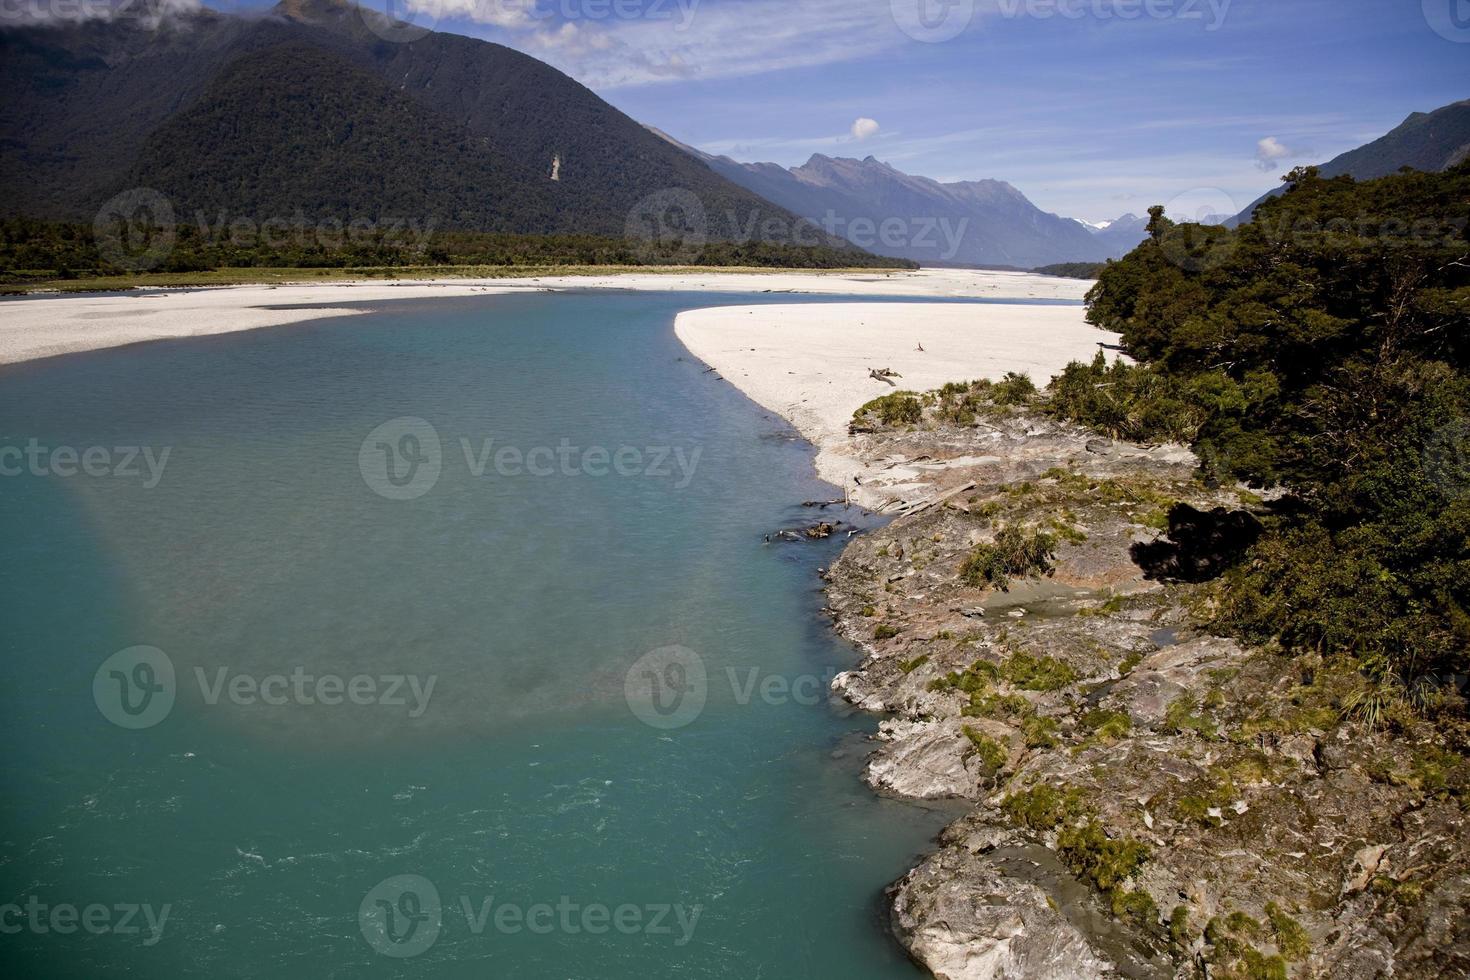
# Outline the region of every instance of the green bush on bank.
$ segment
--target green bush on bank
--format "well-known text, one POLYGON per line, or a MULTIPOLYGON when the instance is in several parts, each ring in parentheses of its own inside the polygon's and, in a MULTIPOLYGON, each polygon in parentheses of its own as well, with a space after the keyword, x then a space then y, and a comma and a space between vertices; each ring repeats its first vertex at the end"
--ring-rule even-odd
POLYGON ((1126 258, 1108 265, 1088 295, 1088 320, 1118 333, 1137 368, 1072 367, 1052 387, 1053 412, 1136 438, 1149 431, 1188 437, 1207 475, 1285 491, 1285 498, 1264 518, 1265 532, 1221 581, 1213 628, 1256 642, 1278 640, 1291 652, 1351 655, 1372 678, 1395 678, 1409 690, 1436 689, 1435 710, 1463 718, 1464 698, 1444 679, 1470 672, 1470 263, 1470 164, 1439 175, 1408 171, 1378 180, 1324 179, 1312 168, 1292 173, 1286 194, 1262 204, 1252 221, 1234 230, 1175 224, 1154 208, 1148 238, 1126 258))
POLYGON ((919 398, 914 392, 898 391, 872 400, 865 404, 854 412, 854 422, 875 421, 883 426, 892 427, 918 424, 922 418, 922 405, 919 398))
POLYGON ((1034 529, 1024 529, 1013 525, 1000 529, 993 544, 978 544, 971 551, 961 568, 961 578, 968 584, 975 587, 989 587, 1007 592, 1012 578, 1051 575, 1058 541, 1052 534, 1034 529))

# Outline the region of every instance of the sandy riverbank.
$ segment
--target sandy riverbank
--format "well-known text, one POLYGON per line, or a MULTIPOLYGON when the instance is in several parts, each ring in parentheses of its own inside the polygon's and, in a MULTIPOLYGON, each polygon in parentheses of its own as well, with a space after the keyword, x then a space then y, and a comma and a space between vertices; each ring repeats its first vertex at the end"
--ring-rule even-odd
POLYGON ((855 409, 872 399, 897 390, 928 391, 949 382, 1000 378, 1007 372, 1025 372, 1040 386, 1072 360, 1092 358, 1099 342, 1116 343, 1117 337, 1086 324, 1081 307, 1007 304, 836 304, 709 308, 681 313, 676 321, 676 335, 694 353, 759 404, 788 419, 818 448, 817 469, 822 478, 852 491, 857 501, 876 508, 889 496, 876 487, 877 471, 860 461, 846 429, 855 409), (889 368, 901 375, 894 388, 869 376, 869 368, 889 368))
POLYGON ((633 274, 502 279, 467 279, 239 286, 186 290, 141 290, 100 295, 44 295, 0 301, 0 365, 152 340, 212 335, 365 312, 365 308, 339 305, 428 297, 450 297, 532 290, 600 289, 653 291, 764 292, 930 298, 1031 298, 1080 299, 1089 282, 1013 273, 960 270, 905 271, 633 274))

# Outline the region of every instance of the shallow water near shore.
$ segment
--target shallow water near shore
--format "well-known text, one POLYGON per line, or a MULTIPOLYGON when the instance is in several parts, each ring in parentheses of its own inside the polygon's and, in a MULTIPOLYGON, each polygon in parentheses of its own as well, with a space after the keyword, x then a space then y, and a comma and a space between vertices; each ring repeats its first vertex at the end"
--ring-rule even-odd
MULTIPOLYGON (((857 659, 822 618, 818 568, 836 558, 846 534, 810 544, 764 544, 764 533, 822 518, 862 523, 857 511, 800 507, 835 493, 813 477, 810 447, 687 354, 671 332, 674 313, 697 306, 802 301, 794 296, 600 294, 502 296, 380 305, 374 314, 248 333, 95 352, 0 370, 0 445, 108 449, 108 473, 25 473, 0 479, 0 525, 9 555, 0 572, 6 627, 0 670, 0 727, 7 748, 0 841, 0 903, 168 909, 161 928, 58 930, 34 922, 0 939, 2 960, 32 976, 198 976, 909 977, 920 975, 887 934, 882 888, 912 865, 954 810, 879 800, 858 779, 869 720, 828 704, 826 682, 857 659), (104 659, 138 645, 160 649, 175 673, 173 708, 148 728, 119 726, 104 659), (627 696, 649 674, 634 663, 669 646, 694 652, 707 677, 704 707, 682 720, 627 696), (443 912, 427 920, 378 885, 403 874, 431 883, 443 912), (423 464, 386 475, 379 461, 400 450, 423 464)), ((664 657, 648 682, 670 677, 664 657)))

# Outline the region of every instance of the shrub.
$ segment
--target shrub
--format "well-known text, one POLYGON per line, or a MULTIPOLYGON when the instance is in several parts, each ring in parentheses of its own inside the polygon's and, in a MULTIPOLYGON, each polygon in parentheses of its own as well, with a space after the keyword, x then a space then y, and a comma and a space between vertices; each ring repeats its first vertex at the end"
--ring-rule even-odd
POLYGON ((1310 953, 1311 945, 1308 935, 1299 923, 1273 902, 1268 902, 1265 908, 1267 917, 1275 933, 1275 943, 1282 956, 1289 961, 1303 960, 1310 953))
POLYGON ((1092 363, 1073 362, 1049 383, 1045 411, 1051 416, 1080 424, 1114 438, 1137 442, 1190 442, 1197 436, 1206 413, 1192 401, 1184 385, 1157 369, 1129 364, 1117 359, 1110 366, 1100 349, 1092 363))
POLYGON ((1085 812, 1081 791, 1073 787, 1063 790, 1049 784, 1041 784, 1027 790, 1007 796, 1002 803, 1002 809, 1012 823, 1039 833, 1051 831, 1064 823, 1074 821, 1085 812))
POLYGON ((1022 726, 1023 736, 1027 747, 1034 749, 1054 748, 1058 743, 1056 736, 1058 722, 1054 719, 1034 715, 1025 719, 1022 726))
POLYGON ((1037 397, 1037 389, 1028 375, 1010 372, 1000 381, 981 380, 971 383, 948 383, 931 395, 937 405, 937 415, 942 420, 964 426, 972 425, 978 416, 1008 414, 1012 409, 1028 405, 1037 397))
POLYGON ((967 584, 977 587, 989 586, 1007 592, 1012 578, 1051 574, 1057 545, 1055 537, 1045 532, 1009 526, 999 531, 994 544, 976 544, 961 567, 961 577, 967 584))
POLYGON ((1029 376, 1023 373, 1007 372, 1003 379, 991 386, 991 399, 996 405, 1019 406, 1027 404, 1037 395, 1037 389, 1029 376))
POLYGON ((1046 692, 1058 690, 1078 680, 1075 670, 1064 662, 1044 655, 1035 655, 1020 651, 1015 653, 1002 665, 1001 674, 1014 685, 1023 689, 1046 692))
POLYGON ((962 732, 971 743, 984 768, 984 775, 991 779, 1003 769, 1009 757, 1009 752, 1004 744, 989 737, 968 725, 963 725, 962 732))
POLYGON ((1110 711, 1102 709, 1097 709, 1082 715, 1082 724, 1093 732, 1093 736, 1101 741, 1114 741, 1125 737, 1131 729, 1131 718, 1126 712, 1110 711))
POLYGON ((876 398, 862 406, 854 414, 854 421, 859 422, 870 416, 876 418, 882 425, 891 427, 918 424, 922 418, 922 406, 918 397, 912 392, 900 391, 876 398))

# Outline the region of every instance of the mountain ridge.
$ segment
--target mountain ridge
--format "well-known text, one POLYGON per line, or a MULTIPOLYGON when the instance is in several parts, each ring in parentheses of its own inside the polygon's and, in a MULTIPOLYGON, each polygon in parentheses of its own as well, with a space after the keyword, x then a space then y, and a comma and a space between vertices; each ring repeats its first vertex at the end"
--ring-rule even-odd
POLYGON ((902 171, 870 155, 863 159, 814 153, 804 164, 788 169, 772 162, 742 163, 729 157, 705 153, 652 128, 654 133, 707 164, 713 171, 875 254, 914 260, 927 265, 965 265, 1028 269, 1061 262, 1105 260, 1111 252, 1078 222, 1040 210, 1011 184, 993 179, 944 182, 902 171), (885 224, 895 233, 883 235, 885 224))
MULTIPOLYGON (((1375 140, 1341 154, 1317 167, 1322 177, 1350 176, 1360 181, 1389 176, 1405 166, 1425 172, 1443 172, 1470 157, 1470 99, 1452 103, 1428 112, 1413 112, 1397 127, 1375 140)), ((1256 210, 1265 200, 1283 193, 1284 188, 1278 187, 1254 201, 1228 223, 1232 226, 1250 220, 1256 210)))
MULTIPOLYGON (((0 177, 11 190, 0 212, 49 220, 90 221, 104 202, 130 187, 153 187, 176 201, 179 211, 252 208, 256 219, 302 210, 308 218, 351 218, 384 212, 383 187, 404 191, 404 202, 446 229, 623 236, 648 201, 662 208, 669 193, 691 195, 703 209, 704 227, 685 229, 715 240, 734 240, 773 217, 791 241, 799 219, 671 147, 566 74, 512 48, 458 35, 429 32, 403 43, 388 42, 379 31, 393 22, 338 0, 285 0, 270 10, 240 17, 204 9, 173 14, 150 27, 122 20, 0 28, 0 82, 9 94, 0 109, 0 177), (295 57, 300 96, 314 98, 322 119, 300 109, 269 73, 288 68, 295 57), (378 124, 362 113, 392 106, 392 131, 366 137, 378 124), (338 140, 323 140, 316 129, 340 129, 338 140), (422 149, 433 146, 453 165, 432 159, 422 149), (275 174, 273 182, 258 180, 264 166, 275 174), (292 56, 264 54, 288 45, 292 56)), ((653 217, 677 230, 684 217, 673 207, 653 217)))

